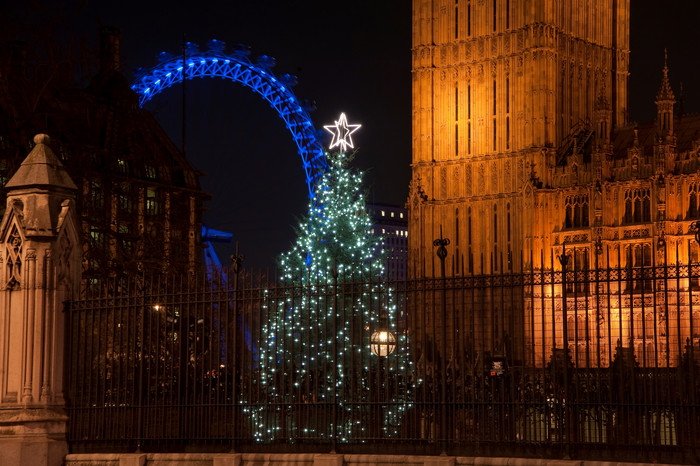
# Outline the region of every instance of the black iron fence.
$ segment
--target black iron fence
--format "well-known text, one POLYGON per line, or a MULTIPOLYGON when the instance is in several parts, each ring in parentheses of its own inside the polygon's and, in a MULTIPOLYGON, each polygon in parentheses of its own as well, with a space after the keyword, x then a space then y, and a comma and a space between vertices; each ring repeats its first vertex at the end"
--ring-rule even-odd
POLYGON ((175 450, 358 451, 542 456, 699 462, 700 440, 700 267, 692 265, 622 267, 422 279, 385 283, 370 275, 335 276, 323 281, 305 279, 305 286, 245 273, 198 277, 138 277, 92 282, 80 300, 69 303, 68 411, 70 416, 69 439, 73 451, 171 451, 175 450))

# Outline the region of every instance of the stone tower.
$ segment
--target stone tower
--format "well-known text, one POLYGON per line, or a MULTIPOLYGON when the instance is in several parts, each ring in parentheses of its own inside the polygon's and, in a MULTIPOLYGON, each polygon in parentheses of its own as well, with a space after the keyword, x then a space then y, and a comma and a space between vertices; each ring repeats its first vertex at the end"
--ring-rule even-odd
POLYGON ((64 302, 78 297, 80 281, 81 249, 79 227, 75 207, 75 194, 77 188, 48 144, 48 136, 41 134, 34 137, 35 146, 14 175, 7 183, 7 207, 0 226, 0 427, 0 464, 60 466, 68 449, 65 436, 67 418, 63 409, 65 403, 63 393, 65 326, 64 302))
POLYGON ((598 141, 609 140, 608 134, 626 123, 630 0, 582 0, 576 1, 534 0, 413 0, 413 135, 412 178, 409 195, 409 270, 416 276, 433 276, 439 270, 432 241, 443 233, 451 242, 447 265, 447 274, 502 273, 531 266, 530 257, 551 245, 537 232, 549 220, 538 217, 525 203, 535 189, 547 188, 555 168, 574 150, 603 129, 608 135, 597 134, 598 141))

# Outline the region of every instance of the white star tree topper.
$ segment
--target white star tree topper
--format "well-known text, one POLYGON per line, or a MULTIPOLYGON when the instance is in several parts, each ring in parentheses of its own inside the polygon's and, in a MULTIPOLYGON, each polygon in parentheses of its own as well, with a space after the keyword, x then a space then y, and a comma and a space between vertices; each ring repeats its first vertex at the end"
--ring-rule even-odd
POLYGON ((339 118, 334 125, 325 125, 324 129, 333 135, 332 141, 328 149, 333 149, 338 146, 342 152, 345 152, 347 148, 354 148, 351 135, 362 126, 359 124, 348 124, 345 113, 341 113, 339 118))

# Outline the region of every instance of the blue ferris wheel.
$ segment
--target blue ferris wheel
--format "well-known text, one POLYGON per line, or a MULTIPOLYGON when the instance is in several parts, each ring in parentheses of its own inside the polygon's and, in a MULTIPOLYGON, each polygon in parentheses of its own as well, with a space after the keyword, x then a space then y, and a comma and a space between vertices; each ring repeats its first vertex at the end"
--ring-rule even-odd
POLYGON ((270 71, 275 63, 274 58, 262 54, 254 63, 249 58, 249 48, 238 45, 232 53, 225 53, 225 43, 212 39, 206 52, 200 52, 195 44, 187 43, 184 55, 175 56, 162 52, 159 56, 159 64, 147 71, 140 73, 131 87, 138 95, 140 108, 152 98, 174 84, 183 82, 183 77, 188 80, 208 77, 225 79, 240 83, 257 93, 267 101, 277 112, 291 134, 302 160, 309 196, 313 198, 313 187, 327 166, 325 155, 319 132, 315 129, 309 115, 312 105, 305 101, 299 101, 291 89, 296 83, 296 77, 287 74, 277 77, 270 71))
MULTIPOLYGON (((275 63, 274 58, 265 55, 261 56, 254 62, 249 59, 249 49, 244 46, 237 46, 232 53, 224 53, 225 43, 212 39, 206 52, 200 52, 195 44, 187 43, 183 55, 175 56, 162 52, 159 56, 159 65, 139 74, 131 88, 138 96, 140 107, 163 91, 178 83, 196 78, 222 78, 243 84, 264 98, 277 112, 291 134, 300 155, 305 173, 309 197, 313 198, 315 184, 327 167, 326 159, 320 135, 313 126, 309 113, 313 106, 305 101, 299 101, 291 89, 296 83, 296 77, 287 74, 277 77, 270 71, 275 63)), ((209 275, 215 270, 221 270, 221 264, 214 250, 212 242, 229 242, 233 236, 229 233, 210 229, 202 225, 202 240, 205 246, 205 260, 209 275)), ((258 358, 258 350, 245 323, 241 321, 245 340, 256 362, 258 358)), ((227 281, 226 274, 222 272, 222 278, 227 281)))

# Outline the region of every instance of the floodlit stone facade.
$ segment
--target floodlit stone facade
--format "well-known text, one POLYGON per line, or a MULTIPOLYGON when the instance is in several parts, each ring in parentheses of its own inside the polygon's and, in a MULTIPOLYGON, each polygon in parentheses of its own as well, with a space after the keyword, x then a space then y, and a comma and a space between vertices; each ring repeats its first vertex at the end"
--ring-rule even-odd
MULTIPOLYGON (((627 122, 630 0, 584 0, 579 2, 496 0, 413 0, 413 156, 409 200, 409 272, 418 278, 441 275, 433 241, 441 235, 450 239, 446 271, 448 276, 517 273, 536 270, 561 270, 560 255, 569 255, 568 270, 684 264, 699 257, 691 223, 700 217, 700 116, 674 114, 678 107, 668 79, 669 70, 665 63, 659 75, 660 87, 655 100, 658 111, 656 122, 636 126, 627 122)), ((599 292, 620 295, 602 308, 616 324, 604 327, 601 343, 586 343, 586 355, 601 353, 605 364, 617 340, 643 354, 654 332, 636 335, 632 328, 662 325, 651 290, 621 288, 610 285, 599 292), (645 304, 635 310, 630 295, 645 291, 645 304)), ((570 350, 580 344, 567 336, 567 321, 579 322, 578 310, 565 317, 560 309, 544 318, 535 308, 539 298, 503 309, 503 332, 512 332, 524 324, 533 329, 520 344, 537 347, 534 359, 545 362, 556 338, 560 349, 568 337, 570 350)), ((649 353, 674 364, 681 355, 666 353, 700 337, 689 321, 700 322, 700 317, 678 298, 678 315, 673 317, 685 323, 649 353)), ((586 316, 600 303, 583 305, 583 320, 591 335, 598 335, 594 315, 586 316)), ((687 290, 693 285, 687 279, 665 285, 664 290, 687 290)), ((549 297, 562 295, 561 285, 537 291, 549 297)), ((443 325, 440 316, 431 321, 443 325)), ((651 100, 655 96, 634 96, 651 100)))

